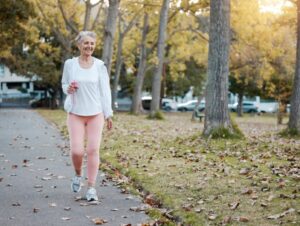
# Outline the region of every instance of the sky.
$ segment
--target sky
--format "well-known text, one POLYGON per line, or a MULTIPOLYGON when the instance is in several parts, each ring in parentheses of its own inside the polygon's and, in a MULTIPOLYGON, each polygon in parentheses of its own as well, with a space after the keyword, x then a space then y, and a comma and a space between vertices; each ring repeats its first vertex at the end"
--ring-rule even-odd
POLYGON ((282 8, 287 6, 291 6, 293 4, 287 0, 259 0, 262 13, 263 12, 268 12, 276 14, 278 14, 282 13, 282 8))

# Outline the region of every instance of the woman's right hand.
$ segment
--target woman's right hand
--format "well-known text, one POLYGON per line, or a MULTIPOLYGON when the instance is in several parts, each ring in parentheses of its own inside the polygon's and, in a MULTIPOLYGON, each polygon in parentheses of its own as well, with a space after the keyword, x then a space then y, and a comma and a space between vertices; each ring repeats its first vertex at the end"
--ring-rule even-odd
POLYGON ((72 81, 67 90, 67 91, 70 95, 71 94, 75 93, 78 88, 78 86, 77 82, 73 81, 73 83, 72 81))

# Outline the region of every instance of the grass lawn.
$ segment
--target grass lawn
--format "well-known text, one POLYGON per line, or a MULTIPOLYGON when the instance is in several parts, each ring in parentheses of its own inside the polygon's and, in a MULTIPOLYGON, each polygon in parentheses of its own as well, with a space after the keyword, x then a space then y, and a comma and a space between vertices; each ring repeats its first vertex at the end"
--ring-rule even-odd
MULTIPOLYGON (((203 129, 203 123, 191 122, 191 113, 171 113, 165 114, 165 120, 156 121, 146 119, 146 115, 134 116, 124 113, 117 113, 114 117, 114 131, 105 131, 101 150, 102 168, 113 168, 112 174, 115 180, 122 184, 124 190, 132 190, 131 183, 143 194, 146 203, 159 207, 158 209, 149 211, 153 216, 157 212, 185 225, 300 225, 300 140, 281 138, 276 133, 286 126, 277 126, 275 116, 246 116, 242 118, 237 118, 233 115, 235 121, 246 136, 245 140, 214 140, 204 139, 200 136, 203 129)), ((66 113, 60 110, 38 110, 39 113, 54 123, 66 134, 66 113)), ((176 225, 167 219, 163 225, 176 225)))

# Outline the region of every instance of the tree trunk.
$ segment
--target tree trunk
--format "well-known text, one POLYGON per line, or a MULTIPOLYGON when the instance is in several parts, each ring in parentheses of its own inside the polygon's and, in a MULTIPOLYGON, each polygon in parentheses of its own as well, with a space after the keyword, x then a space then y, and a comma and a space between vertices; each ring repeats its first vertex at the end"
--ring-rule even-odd
POLYGON ((92 7, 90 0, 88 0, 85 2, 86 6, 85 16, 83 30, 89 30, 90 26, 91 11, 92 7))
POLYGON ((110 76, 111 68, 111 63, 113 51, 113 44, 116 28, 117 21, 118 15, 118 11, 120 0, 109 0, 109 5, 107 18, 105 27, 104 40, 102 58, 107 68, 108 73, 110 76))
POLYGON ((228 104, 228 86, 229 64, 230 31, 230 0, 210 0, 210 21, 209 44, 208 71, 208 80, 206 90, 206 95, 205 122, 203 134, 208 137, 214 130, 225 128, 229 130, 229 132, 233 132, 233 130, 229 115, 228 104))
MULTIPOLYGON (((122 48, 123 44, 124 36, 121 31, 121 28, 119 27, 119 34, 118 47, 117 51, 116 68, 115 75, 113 83, 112 98, 113 108, 115 111, 115 104, 114 104, 117 99, 118 89, 119 79, 122 66, 123 62, 122 55, 122 48)), ((121 22, 120 21, 119 26, 122 26, 120 24, 121 22)))
POLYGON ((238 96, 238 100, 237 111, 237 115, 240 117, 244 116, 243 115, 243 93, 239 93, 238 96))
POLYGON ((294 79, 292 95, 291 99, 291 103, 289 120, 288 127, 290 130, 294 130, 300 133, 300 0, 298 0, 297 3, 297 49, 296 66, 294 79))
POLYGON ((281 125, 283 122, 283 118, 285 114, 286 104, 285 104, 280 100, 278 100, 278 105, 277 120, 277 125, 281 125))
POLYGON ((159 29, 158 40, 157 59, 158 61, 155 70, 155 74, 153 75, 152 86, 152 97, 150 113, 150 117, 154 119, 156 112, 160 111, 159 110, 160 102, 160 97, 161 81, 163 66, 165 47, 166 32, 168 17, 169 1, 171 0, 164 0, 163 3, 160 14, 160 20, 159 29))
POLYGON ((144 78, 146 66, 147 55, 146 40, 149 29, 149 16, 147 12, 145 12, 144 17, 141 45, 140 56, 140 57, 137 76, 133 95, 133 100, 132 104, 131 111, 134 114, 139 114, 141 109, 141 97, 144 78))
POLYGON ((204 95, 203 94, 198 96, 196 105, 193 111, 192 118, 191 120, 194 121, 196 120, 196 116, 199 110, 199 107, 201 103, 201 99, 202 100, 204 95))

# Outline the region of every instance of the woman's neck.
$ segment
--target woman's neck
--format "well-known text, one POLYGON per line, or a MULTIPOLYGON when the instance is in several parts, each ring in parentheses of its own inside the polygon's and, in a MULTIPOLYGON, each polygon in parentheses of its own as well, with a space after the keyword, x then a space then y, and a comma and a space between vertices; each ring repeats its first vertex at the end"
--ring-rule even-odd
POLYGON ((80 55, 79 57, 80 61, 85 62, 90 62, 92 60, 92 56, 90 55, 80 55))

